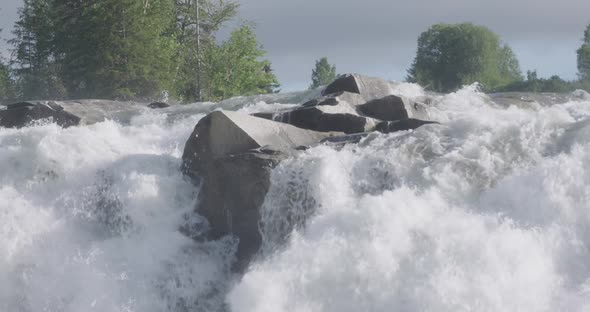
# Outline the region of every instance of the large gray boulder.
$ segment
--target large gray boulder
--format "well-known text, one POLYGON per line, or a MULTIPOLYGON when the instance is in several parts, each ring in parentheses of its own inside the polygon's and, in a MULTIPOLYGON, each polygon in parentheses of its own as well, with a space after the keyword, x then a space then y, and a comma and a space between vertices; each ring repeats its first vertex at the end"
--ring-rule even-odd
POLYGON ((411 103, 407 99, 394 95, 390 95, 382 98, 372 100, 364 104, 359 105, 357 108, 362 115, 371 117, 386 121, 390 121, 401 120, 409 118, 408 110, 411 110, 411 103))
POLYGON ((257 116, 292 125, 300 128, 323 132, 330 132, 332 131, 343 132, 347 134, 373 131, 378 122, 377 120, 360 115, 357 107, 365 102, 363 98, 358 94, 347 92, 338 93, 320 97, 305 103, 294 110, 272 114, 255 114, 257 116))
POLYGON ((209 239, 217 239, 227 235, 233 235, 239 239, 235 270, 242 271, 260 248, 262 240, 258 225, 260 221, 260 211, 270 184, 270 172, 278 163, 299 147, 315 144, 328 137, 343 133, 323 133, 302 129, 289 125, 234 112, 216 111, 200 120, 186 144, 183 156, 183 171, 188 175, 201 181, 201 187, 198 200, 198 212, 208 220, 210 229, 208 233, 209 239))
POLYGON ((77 126, 81 120, 78 116, 72 114, 64 110, 64 108, 56 104, 52 103, 45 104, 41 103, 20 102, 13 104, 7 105, 6 109, 0 110, 0 127, 11 128, 22 128, 36 121, 47 120, 55 123, 63 127, 77 126))
POLYGON ((322 91, 322 95, 327 95, 342 92, 347 92, 360 94, 366 102, 371 100, 385 97, 392 94, 393 92, 391 83, 385 80, 379 78, 369 77, 357 74, 347 74, 341 76, 330 84, 322 91))
POLYGON ((261 209, 270 186, 270 180, 271 170, 288 156, 281 152, 262 150, 255 150, 239 154, 223 156, 215 159, 210 163, 210 169, 204 173, 203 182, 199 195, 199 201, 198 212, 209 221, 208 239, 218 239, 228 235, 233 235, 239 239, 234 270, 243 271, 262 246, 262 238, 259 228, 261 216, 261 209))
POLYGON ((318 132, 298 128, 294 126, 234 112, 224 111, 216 111, 201 119, 186 143, 183 155, 183 169, 186 174, 197 177, 209 169, 210 162, 214 159, 223 156, 242 153, 263 147, 275 151, 287 152, 302 146, 310 145, 335 134, 318 132))

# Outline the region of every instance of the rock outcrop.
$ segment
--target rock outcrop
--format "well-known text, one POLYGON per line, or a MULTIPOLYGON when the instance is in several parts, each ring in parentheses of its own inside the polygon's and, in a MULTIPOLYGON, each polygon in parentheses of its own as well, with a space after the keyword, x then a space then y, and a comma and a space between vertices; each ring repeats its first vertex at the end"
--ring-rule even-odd
POLYGON ((208 220, 210 228, 208 235, 209 239, 218 239, 227 235, 233 235, 239 239, 234 270, 243 271, 262 245, 262 237, 258 227, 261 216, 260 210, 270 186, 270 177, 272 169, 288 156, 282 152, 267 150, 254 150, 238 154, 222 156, 211 161, 210 168, 203 173, 203 182, 199 195, 199 207, 198 212, 208 220))
POLYGON ((132 118, 141 112, 147 110, 146 103, 135 102, 131 101, 129 102, 105 100, 100 100, 88 99, 86 100, 67 101, 47 102, 39 102, 42 103, 54 103, 64 108, 64 110, 81 118, 80 125, 88 125, 98 123, 107 120, 113 120, 124 124, 129 123, 132 118))
POLYGON ((34 121, 43 120, 48 120, 65 127, 77 125, 87 125, 105 121, 106 120, 114 120, 121 123, 128 123, 132 117, 143 111, 148 109, 145 103, 102 100, 78 100, 74 101, 41 101, 21 102, 7 105, 5 110, 0 109, 0 127, 22 127, 34 121))
POLYGON ((411 109, 411 103, 407 100, 395 95, 391 95, 381 98, 372 100, 364 104, 358 106, 358 110, 362 115, 380 119, 381 120, 389 121, 400 120, 409 118, 408 109, 411 109))
POLYGON ((243 114, 225 111, 216 111, 201 119, 192 133, 185 146, 183 157, 183 169, 186 174, 196 177, 209 170, 211 161, 222 156, 243 153, 248 151, 262 148, 282 152, 287 152, 295 149, 300 146, 310 145, 335 134, 310 131, 285 124, 243 114))
POLYGON ((356 75, 344 75, 326 88, 323 95, 292 109, 275 113, 257 113, 252 116, 233 112, 219 111, 213 112, 199 121, 186 144, 183 156, 183 172, 201 183, 198 212, 208 220, 210 226, 208 238, 217 239, 227 235, 233 235, 239 239, 235 269, 243 271, 261 246, 262 238, 259 228, 260 211, 269 188, 271 171, 284 159, 311 145, 324 144, 339 146, 358 143, 365 138, 377 136, 378 132, 387 133, 412 129, 435 122, 417 119, 416 117, 426 116, 425 104, 391 94, 392 90, 388 81, 356 75))
POLYGON ((0 127, 11 128, 22 128, 36 121, 47 120, 55 123, 63 127, 75 126, 80 124, 81 119, 77 116, 65 111, 63 107, 53 103, 42 104, 40 103, 21 102, 13 104, 7 105, 5 110, 0 110, 0 127))
POLYGON ((329 132, 333 131, 342 132, 349 134, 354 133, 373 131, 377 123, 374 119, 363 116, 358 113, 357 106, 365 102, 359 94, 347 92, 341 92, 321 97, 308 102, 293 110, 269 115, 257 115, 263 118, 268 118, 276 121, 293 125, 300 128, 323 132, 329 132))
POLYGON ((270 171, 282 160, 299 147, 317 143, 323 139, 340 133, 322 133, 298 128, 293 126, 239 113, 216 111, 200 120, 186 144, 183 156, 183 169, 186 174, 201 181, 198 212, 208 219, 210 226, 209 237, 214 240, 227 235, 235 235, 239 240, 235 269, 239 271, 245 268, 251 258, 259 250, 262 240, 258 227, 260 216, 259 212, 269 187, 270 171))
POLYGON ((342 92, 348 92, 360 94, 366 102, 371 100, 385 97, 392 94, 393 92, 391 83, 379 78, 369 77, 357 74, 347 74, 339 77, 322 91, 322 95, 327 95, 342 92))

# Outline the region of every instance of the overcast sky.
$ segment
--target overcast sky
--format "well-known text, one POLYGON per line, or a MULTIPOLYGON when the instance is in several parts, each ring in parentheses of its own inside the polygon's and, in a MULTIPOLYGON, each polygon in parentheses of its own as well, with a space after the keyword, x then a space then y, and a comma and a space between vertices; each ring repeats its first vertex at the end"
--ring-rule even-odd
MULTIPOLYGON (((335 64, 339 73, 355 72, 387 78, 393 80, 402 80, 415 54, 417 37, 432 24, 443 22, 450 23, 471 22, 489 27, 511 46, 519 58, 522 70, 537 69, 539 76, 546 77, 555 74, 567 79, 574 79, 576 75, 576 50, 580 45, 584 29, 590 22, 590 0, 410 0, 406 1, 388 0, 241 0, 240 18, 256 22, 259 40, 266 50, 284 90, 304 89, 309 85, 311 70, 316 59, 326 55, 335 64)), ((16 15, 16 9, 20 4, 21 0, 0 0, 0 28, 4 28, 2 36, 7 39, 16 15)), ((4 41, 1 49, 7 49, 4 41)))

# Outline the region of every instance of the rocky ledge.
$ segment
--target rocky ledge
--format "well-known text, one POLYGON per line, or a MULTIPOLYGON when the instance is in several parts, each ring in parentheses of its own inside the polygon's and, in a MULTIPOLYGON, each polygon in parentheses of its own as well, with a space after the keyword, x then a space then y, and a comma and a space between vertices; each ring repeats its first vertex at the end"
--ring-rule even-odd
POLYGON ((393 95, 389 81, 354 74, 341 77, 325 88, 321 96, 287 111, 249 115, 218 110, 200 120, 186 143, 183 158, 183 171, 201 186, 196 210, 209 221, 208 239, 218 239, 227 235, 233 235, 239 240, 237 254, 236 271, 243 271, 261 247, 262 239, 259 227, 262 205, 269 188, 271 170, 283 160, 299 150, 324 142, 356 142, 365 135, 374 131, 385 133, 412 129, 437 122, 419 119, 425 115, 425 104, 393 95))
POLYGON ((76 100, 74 101, 35 101, 21 102, 7 105, 3 109, 0 105, 0 127, 9 128, 21 128, 35 123, 41 121, 50 121, 64 128, 81 125, 88 125, 104 121, 108 119, 120 122, 127 122, 141 111, 149 109, 162 109, 170 106, 162 102, 157 102, 149 104, 136 102, 101 100, 76 100))

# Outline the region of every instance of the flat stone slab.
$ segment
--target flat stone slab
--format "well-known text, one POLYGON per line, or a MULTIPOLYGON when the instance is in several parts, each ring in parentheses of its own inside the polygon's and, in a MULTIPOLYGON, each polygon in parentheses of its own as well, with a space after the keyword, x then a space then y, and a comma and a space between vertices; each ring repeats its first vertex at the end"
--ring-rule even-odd
POLYGON ((292 125, 301 128, 315 131, 326 132, 334 131, 348 133, 346 134, 373 131, 378 121, 372 118, 360 115, 358 109, 359 105, 365 103, 364 99, 358 94, 347 92, 338 93, 320 97, 305 103, 299 107, 289 111, 272 114, 258 114, 257 116, 292 125))
POLYGON ((5 110, 0 110, 0 127, 11 128, 21 128, 29 125, 36 121, 47 120, 65 128, 67 127, 79 125, 81 121, 81 118, 64 110, 61 106, 54 104, 35 103, 25 102, 21 102, 13 104, 7 105, 5 110))
POLYGON ((341 76, 330 84, 322 91, 322 95, 327 95, 342 92, 348 92, 360 94, 364 98, 365 102, 375 99, 382 98, 386 96, 391 95, 393 91, 391 83, 383 79, 365 76, 357 74, 347 74, 341 76))
POLYGON ((327 137, 342 133, 329 133, 319 132, 298 128, 294 126, 249 115, 227 111, 217 111, 208 115, 199 121, 187 142, 183 155, 183 168, 186 174, 193 176, 197 176, 202 172, 206 171, 211 160, 225 155, 237 154, 263 147, 269 149, 282 152, 289 152, 299 147, 313 144, 327 137))

